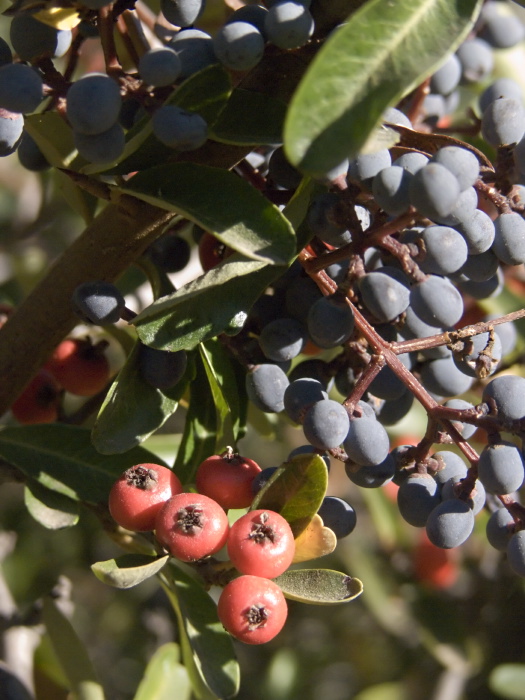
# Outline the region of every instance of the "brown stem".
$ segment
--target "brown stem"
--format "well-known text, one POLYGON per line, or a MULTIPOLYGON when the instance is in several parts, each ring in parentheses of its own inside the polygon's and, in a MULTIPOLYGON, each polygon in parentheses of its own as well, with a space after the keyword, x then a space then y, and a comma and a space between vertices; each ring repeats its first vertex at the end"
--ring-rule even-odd
POLYGON ((356 405, 368 388, 371 383, 385 365, 385 361, 383 355, 373 355, 369 364, 361 374, 358 379, 351 394, 343 403, 343 405, 351 415, 352 414, 356 405))
POLYGON ((111 4, 100 8, 98 16, 98 25, 106 67, 106 71, 109 75, 112 73, 122 74, 122 67, 119 61, 115 43, 114 32, 114 17, 111 4))

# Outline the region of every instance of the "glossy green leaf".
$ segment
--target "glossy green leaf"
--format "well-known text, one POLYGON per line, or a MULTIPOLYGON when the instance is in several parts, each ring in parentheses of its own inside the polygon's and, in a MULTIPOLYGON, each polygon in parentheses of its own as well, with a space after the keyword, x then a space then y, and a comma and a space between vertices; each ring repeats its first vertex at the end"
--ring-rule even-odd
POLYGON ((223 699, 234 697, 238 693, 240 679, 239 668, 235 656, 231 637, 218 620, 216 606, 212 599, 204 590, 201 584, 170 562, 163 574, 169 583, 165 587, 178 618, 181 635, 181 644, 184 662, 189 673, 193 673, 192 683, 197 697, 207 700, 211 697, 223 699))
POLYGON ((272 264, 286 264, 294 253, 295 241, 292 228, 276 206, 269 202, 263 195, 244 180, 228 170, 211 166, 180 162, 150 168, 128 180, 122 190, 160 208, 176 212, 193 221, 214 234, 224 244, 250 258, 272 264))
POLYGON ((80 427, 55 424, 53 425, 35 425, 6 428, 0 431, 0 457, 10 464, 16 466, 27 476, 35 480, 45 487, 73 499, 95 504, 106 501, 111 487, 116 478, 126 469, 135 464, 150 462, 162 464, 157 457, 145 449, 138 447, 129 451, 124 455, 105 456, 100 454, 92 445, 89 430, 80 427))
POLYGON ((406 700, 407 694, 407 689, 405 683, 401 682, 386 682, 373 685, 363 690, 354 696, 353 700, 406 700))
POLYGON ((185 375, 175 387, 165 392, 150 385, 142 378, 138 365, 141 342, 137 342, 133 350, 112 385, 98 414, 92 433, 92 440, 96 449, 103 454, 119 454, 125 452, 138 445, 162 426, 169 417, 174 413, 183 394, 189 377, 193 369, 190 362, 185 375))
POLYGON ((124 589, 133 587, 141 583, 159 572, 164 566, 168 560, 168 556, 154 558, 141 554, 136 554, 132 553, 123 555, 115 559, 97 562, 91 566, 92 571, 99 580, 106 584, 117 588, 124 589))
POLYGON ((403 95, 430 74, 448 52, 453 51, 470 30, 481 6, 480 0, 399 0, 393 3, 382 0, 370 0, 353 14, 344 25, 339 28, 319 51, 292 99, 285 124, 285 145, 290 162, 309 174, 322 175, 345 158, 357 155, 378 123, 385 108, 396 103, 403 95))
POLYGON ((155 652, 147 666, 144 676, 139 685, 133 700, 190 700, 191 686, 187 671, 180 661, 180 653, 179 646, 174 643, 168 643, 163 645, 155 652))
POLYGON ((35 114, 24 117, 24 127, 35 141, 46 158, 51 165, 58 168, 69 168, 77 156, 76 148, 74 144, 73 133, 71 129, 58 112, 48 111, 39 114, 35 114))
POLYGON ((96 675, 84 646, 78 637, 70 622, 61 611, 55 601, 47 595, 43 600, 42 613, 43 620, 53 648, 64 673, 68 680, 70 688, 76 700, 104 700, 104 692, 96 677, 96 675))
POLYGON ((30 479, 24 488, 24 502, 29 512, 35 520, 45 527, 52 530, 60 529, 73 526, 78 522, 79 514, 78 504, 70 498, 44 487, 36 481, 30 479))
MULTIPOLYGON (((232 87, 230 77, 226 70, 218 65, 213 65, 195 74, 183 82, 170 96, 165 103, 179 106, 190 111, 199 113, 209 124, 213 123, 226 103, 230 95, 232 87)), ((104 171, 113 174, 125 174, 146 169, 177 158, 181 155, 173 149, 168 148, 153 136, 152 131, 151 118, 147 115, 137 123, 126 135, 126 147, 118 165, 111 167, 97 165, 87 166, 83 171, 87 173, 94 173, 104 171)))
POLYGON ((489 677, 489 688, 497 695, 508 700, 525 700, 525 664, 515 663, 509 663, 496 666, 492 671, 489 677))
POLYGON ((336 571, 325 569, 290 569, 274 580, 280 587, 287 598, 305 603, 325 605, 336 604, 353 600, 363 592, 363 585, 360 580, 336 571))
POLYGON ((273 280, 284 273, 285 269, 280 267, 267 265, 258 261, 249 260, 237 254, 230 257, 208 272, 187 284, 172 295, 159 299, 137 316, 134 322, 140 339, 147 345, 168 350, 193 349, 201 342, 214 337, 227 330, 242 326, 248 312, 255 301, 273 280))
POLYGON ((289 522, 295 537, 302 533, 319 509, 326 492, 328 481, 328 471, 322 458, 317 454, 296 456, 281 466, 255 498, 251 508, 256 509, 264 508, 278 512, 289 522))
POLYGON ((221 142, 243 145, 277 145, 282 143, 284 118, 286 113, 286 104, 283 102, 263 93, 237 88, 232 93, 229 99, 213 125, 211 132, 211 137, 221 142))
POLYGON ((200 354, 196 359, 196 375, 189 388, 189 406, 186 417, 184 431, 175 462, 174 470, 183 484, 192 483, 194 476, 199 465, 204 459, 215 453, 217 429, 217 410, 215 406, 214 399, 200 354))
POLYGON ((312 232, 305 219, 312 199, 319 193, 326 192, 326 188, 317 182, 308 178, 304 178, 285 207, 283 211, 284 216, 290 221, 296 232, 296 244, 298 253, 306 246, 313 236, 312 232))
POLYGON ((215 338, 200 345, 200 352, 218 413, 219 424, 217 434, 217 451, 219 452, 229 446, 235 447, 239 438, 238 434, 241 418, 240 413, 241 409, 237 378, 231 360, 222 344, 215 338))

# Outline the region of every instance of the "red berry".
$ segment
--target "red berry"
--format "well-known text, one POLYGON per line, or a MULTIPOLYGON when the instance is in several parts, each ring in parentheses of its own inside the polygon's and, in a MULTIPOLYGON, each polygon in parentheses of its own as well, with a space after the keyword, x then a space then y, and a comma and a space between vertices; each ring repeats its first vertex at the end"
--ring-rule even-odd
POLYGON ((54 376, 44 369, 41 369, 12 405, 11 410, 15 418, 22 424, 33 424, 50 423, 57 420, 61 392, 61 388, 54 376))
POLYGON ((109 363, 104 351, 107 345, 106 340, 93 345, 90 339, 67 338, 59 344, 46 364, 46 367, 66 390, 74 394, 82 396, 92 396, 105 388, 109 378, 109 363))
POLYGON ((274 578, 286 571, 292 562, 295 552, 295 545, 293 533, 287 521, 278 513, 267 510, 254 510, 242 516, 231 527, 227 545, 229 557, 236 568, 242 573, 267 578, 274 578))
POLYGON ((156 535, 159 542, 169 550, 172 555, 182 561, 189 562, 196 561, 215 553, 225 545, 228 536, 229 524, 226 514, 219 504, 202 494, 188 493, 181 493, 170 498, 160 511, 156 520, 156 535))
POLYGON ((221 622, 228 632, 242 642, 249 644, 261 644, 270 641, 282 630, 287 617, 287 604, 284 596, 278 585, 268 579, 249 575, 245 575, 233 580, 224 587, 218 602, 218 615, 221 622))
POLYGON ((459 570, 455 553, 450 550, 441 549, 432 544, 428 538, 424 530, 414 550, 414 571, 416 579, 436 589, 446 589, 452 586, 457 580, 459 574, 459 570))
POLYGON ((245 508, 249 506, 253 498, 252 485, 253 480, 261 471, 259 465, 252 460, 234 453, 230 449, 222 455, 216 455, 208 458, 202 462, 197 471, 196 478, 196 486, 199 493, 205 494, 219 503, 224 509, 237 508, 245 508))
POLYGON ((202 267, 205 272, 210 270, 232 254, 234 251, 216 238, 209 232, 205 232, 200 239, 198 246, 199 259, 202 267))
POLYGON ((125 471, 112 487, 109 496, 109 510, 115 521, 124 528, 134 531, 150 531, 154 529, 156 517, 162 507, 168 499, 182 491, 182 485, 176 474, 169 469, 160 465, 147 463, 136 465, 125 471))

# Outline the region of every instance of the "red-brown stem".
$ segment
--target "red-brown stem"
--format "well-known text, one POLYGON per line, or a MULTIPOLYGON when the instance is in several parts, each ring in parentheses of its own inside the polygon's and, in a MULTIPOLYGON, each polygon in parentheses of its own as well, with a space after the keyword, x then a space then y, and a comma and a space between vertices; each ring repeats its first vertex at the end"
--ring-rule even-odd
POLYGON ((343 405, 351 415, 352 414, 356 405, 370 385, 373 380, 385 365, 385 361, 383 355, 373 355, 370 362, 360 375, 350 395, 343 403, 343 405))
MULTIPOLYGON (((363 239, 363 244, 366 243, 366 247, 377 245, 389 249, 389 245, 384 244, 386 237, 403 229, 414 223, 414 216, 413 212, 409 212, 381 225, 375 230, 367 230, 363 239)), ((344 246, 319 257, 311 258, 304 262, 303 266, 308 274, 310 275, 323 269, 334 263, 345 260, 352 255, 362 251, 363 245, 359 243, 351 242, 344 246)))
POLYGON ((115 73, 122 74, 122 67, 118 58, 114 37, 114 18, 111 4, 100 9, 98 15, 98 25, 106 67, 107 74, 115 73))
MULTIPOLYGON (((393 349, 394 345, 384 340, 368 322, 351 301, 347 298, 346 300, 353 312, 356 326, 372 348, 375 354, 383 357, 385 362, 400 379, 422 405, 429 415, 433 417, 433 410, 439 405, 410 371, 399 359, 393 349)), ((324 271, 312 272, 308 271, 308 262, 313 257, 308 251, 303 250, 298 257, 302 264, 306 263, 305 269, 325 295, 333 294, 337 289, 337 285, 324 271)), ((443 418, 440 422, 461 451, 472 464, 477 464, 478 454, 454 427, 450 420, 443 418)))
POLYGON ((403 341, 391 344, 392 350, 398 354, 419 351, 449 344, 457 340, 490 331, 494 326, 513 321, 525 317, 525 308, 512 312, 494 320, 482 322, 464 327, 454 331, 450 331, 423 338, 403 341))

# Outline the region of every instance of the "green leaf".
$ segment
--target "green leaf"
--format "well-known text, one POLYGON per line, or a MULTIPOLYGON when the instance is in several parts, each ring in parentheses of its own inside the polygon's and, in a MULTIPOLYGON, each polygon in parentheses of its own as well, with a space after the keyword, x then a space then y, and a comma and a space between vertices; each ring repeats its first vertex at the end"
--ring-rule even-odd
POLYGON ((456 48, 471 28, 481 6, 481 0, 400 0, 392 3, 381 0, 370 0, 353 14, 344 25, 339 28, 319 51, 299 86, 290 104, 284 130, 286 151, 291 163, 309 174, 322 175, 347 157, 354 158, 364 145, 369 135, 380 121, 383 111, 428 76, 447 54, 456 48))
POLYGON ((133 587, 141 583, 159 572, 164 566, 168 560, 168 555, 156 559, 146 555, 133 553, 123 555, 115 559, 97 562, 90 567, 97 578, 104 583, 117 588, 124 589, 133 587))
POLYGON ((251 509, 266 509, 278 512, 287 520, 290 525, 295 538, 303 532, 319 509, 326 492, 328 481, 328 471, 322 458, 317 454, 295 456, 279 468, 253 501, 251 509))
POLYGON ((61 116, 56 111, 49 111, 24 117, 24 127, 35 141, 45 157, 51 165, 57 168, 69 168, 77 156, 77 152, 74 142, 73 133, 71 129, 61 116))
POLYGON ((283 215, 290 221, 295 230, 297 242, 296 243, 298 253, 306 246, 313 236, 312 232, 305 219, 312 199, 319 193, 326 192, 326 188, 314 181, 308 178, 304 178, 283 210, 283 215))
POLYGON ((162 426, 175 411, 187 385, 188 378, 193 368, 190 361, 185 375, 173 388, 165 392, 155 388, 143 379, 139 369, 139 356, 141 343, 138 341, 112 385, 99 412, 92 433, 92 440, 96 449, 103 454, 117 454, 125 452, 138 445, 162 426))
POLYGON ((172 350, 193 349, 201 342, 214 337, 238 323, 242 325, 253 303, 273 280, 284 273, 284 268, 267 265, 258 261, 249 260, 237 254, 228 258, 219 265, 186 285, 170 296, 159 299, 142 312, 133 322, 140 338, 146 344, 161 349, 172 350))
POLYGON ((491 690, 496 694, 509 700, 525 700, 525 664, 515 663, 509 663, 507 664, 501 664, 495 667, 490 674, 488 683, 491 690))
POLYGON ((201 357, 197 355, 196 362, 196 375, 189 388, 190 396, 184 431, 175 462, 174 470, 183 484, 192 483, 196 471, 200 463, 207 457, 215 452, 217 425, 217 410, 215 406, 214 399, 201 357))
POLYGON ((95 196, 78 186, 68 174, 57 169, 54 169, 52 174, 56 180, 56 185, 58 190, 67 203, 76 213, 80 215, 86 224, 90 224, 95 217, 99 201, 95 196))
POLYGON ((47 595, 43 600, 42 615, 45 626, 55 652, 76 700, 104 700, 104 692, 97 679, 93 668, 84 646, 69 621, 60 610, 55 601, 47 595))
POLYGON ((190 700, 191 686, 187 671, 179 662, 180 654, 178 643, 168 643, 161 646, 152 657, 148 665, 133 700, 181 700, 190 700))
POLYGON ((95 504, 106 501, 111 487, 117 477, 126 469, 135 464, 152 462, 163 464, 154 454, 142 448, 135 448, 124 455, 105 456, 96 451, 91 442, 90 431, 80 427, 55 424, 56 425, 35 425, 6 428, 0 431, 0 457, 10 464, 19 468, 26 476, 35 480, 43 486, 73 499, 95 504))
POLYGON ((201 583, 192 578, 171 562, 164 572, 170 584, 164 585, 178 618, 181 635, 181 644, 184 662, 189 673, 193 673, 192 684, 198 698, 210 698, 210 691, 213 697, 224 699, 234 697, 239 690, 239 667, 236 661, 231 637, 224 629, 217 617, 216 605, 202 587, 201 583))
POLYGON ((287 598, 304 603, 326 605, 337 604, 352 600, 361 594, 364 586, 360 580, 336 571, 325 569, 291 569, 273 580, 279 585, 287 598))
POLYGON ((224 244, 250 258, 272 264, 285 265, 294 253, 295 241, 292 227, 276 206, 272 204, 258 191, 247 182, 230 171, 210 166, 180 162, 151 168, 136 175, 127 181, 122 191, 161 208, 181 214, 215 235, 224 244))
POLYGON ((268 94, 237 88, 232 93, 229 99, 213 125, 211 132, 211 137, 221 142, 242 145, 276 145, 282 142, 283 125, 286 112, 286 105, 283 101, 272 98, 268 94))
POLYGON ((232 366, 232 362, 226 353, 224 348, 218 340, 214 339, 200 345, 201 356, 208 379, 218 415, 217 450, 219 452, 229 446, 236 446, 240 421, 240 409, 239 394, 237 384, 237 377, 232 366))
POLYGON ((79 517, 78 504, 70 498, 44 487, 36 481, 31 480, 25 485, 24 494, 24 501, 27 508, 33 518, 46 528, 54 530, 74 526, 78 521, 79 517))

